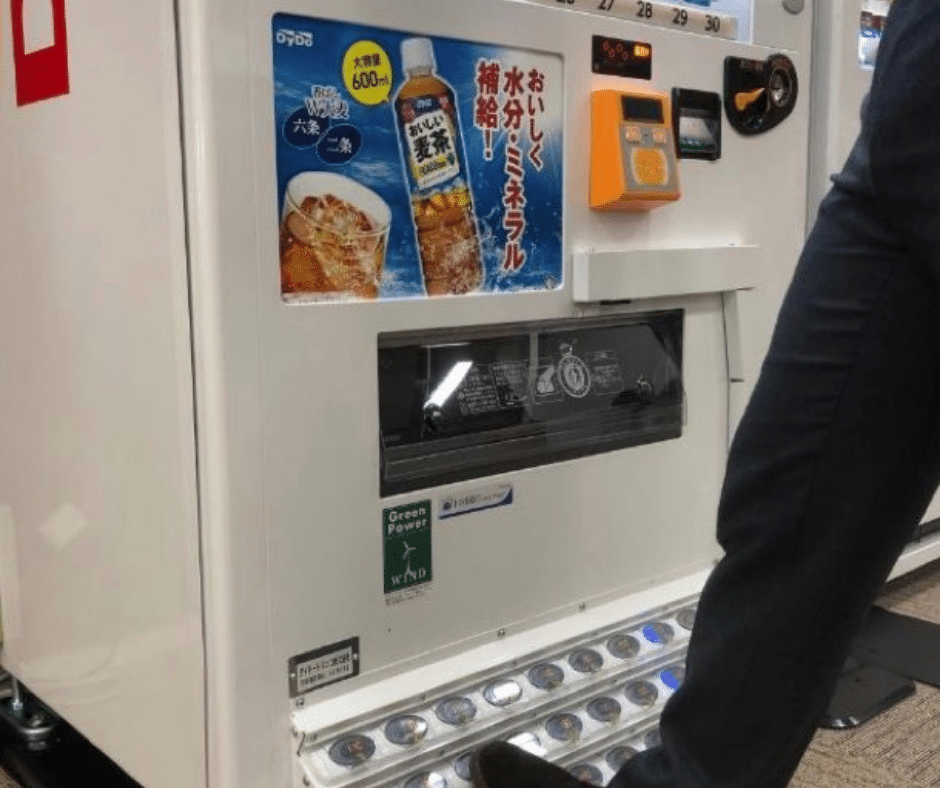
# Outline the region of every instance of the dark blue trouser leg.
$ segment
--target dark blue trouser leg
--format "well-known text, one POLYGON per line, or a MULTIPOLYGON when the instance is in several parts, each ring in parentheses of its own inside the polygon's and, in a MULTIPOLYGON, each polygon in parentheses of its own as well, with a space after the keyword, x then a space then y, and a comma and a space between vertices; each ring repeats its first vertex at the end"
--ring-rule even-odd
POLYGON ((613 784, 638 788, 781 788, 792 775, 826 706, 855 632, 929 502, 940 476, 940 304, 930 273, 901 250, 868 202, 836 189, 827 199, 784 303, 768 356, 731 448, 718 519, 718 538, 726 553, 704 589, 690 647, 686 683, 666 707, 662 720, 663 746, 635 757, 617 776, 613 784))
POLYGON ((718 519, 718 538, 726 553, 705 587, 690 647, 686 682, 665 707, 662 720, 663 746, 638 754, 614 779, 614 788, 782 788, 789 781, 826 707, 853 638, 878 591, 920 519, 940 479, 940 65, 940 1, 895 0, 888 20, 859 141, 820 213, 783 306, 767 360, 731 448, 718 519))

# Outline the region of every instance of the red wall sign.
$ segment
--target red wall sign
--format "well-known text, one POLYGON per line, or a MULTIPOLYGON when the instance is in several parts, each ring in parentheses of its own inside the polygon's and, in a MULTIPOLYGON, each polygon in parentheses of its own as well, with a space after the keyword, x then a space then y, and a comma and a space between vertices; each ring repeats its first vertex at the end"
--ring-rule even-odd
POLYGON ((17 104, 21 106, 68 94, 70 90, 69 79, 65 0, 30 0, 31 9, 45 2, 51 3, 54 36, 53 45, 27 53, 25 47, 24 0, 11 0, 11 16, 17 104))

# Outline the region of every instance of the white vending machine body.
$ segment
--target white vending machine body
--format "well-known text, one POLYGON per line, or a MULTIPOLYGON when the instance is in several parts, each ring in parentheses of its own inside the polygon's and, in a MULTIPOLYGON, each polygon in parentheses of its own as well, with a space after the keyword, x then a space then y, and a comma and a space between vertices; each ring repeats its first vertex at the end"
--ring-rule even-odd
POLYGON ((454 788, 463 780, 451 761, 474 742, 539 724, 542 751, 562 763, 643 734, 676 684, 694 598, 719 552, 712 536, 727 444, 767 346, 778 306, 800 250, 806 210, 812 8, 793 15, 776 1, 692 3, 556 2, 423 0, 392 4, 371 0, 182 0, 135 4, 88 0, 66 8, 69 84, 41 101, 0 84, 4 184, 0 278, 0 597, 4 628, 3 665, 147 788, 402 785, 444 769, 454 788), (649 188, 660 161, 681 185, 681 198, 649 212, 591 211, 592 91, 621 91, 624 129, 649 150, 624 168, 649 188), (674 88, 710 95, 719 109, 688 124, 721 123, 720 158, 664 160, 674 88), (793 103, 772 127, 735 130, 727 119, 726 78, 767 72, 768 86, 730 96, 743 113, 793 103), (619 729, 562 710, 627 679, 637 682, 619 729), (519 672, 524 714, 486 699, 483 684, 519 672))
POLYGON ((198 785, 206 782, 205 675, 189 290, 175 13, 173 2, 126 3, 96 0, 77 4, 30 2, 12 17, 0 10, 0 184, 0 556, 4 667, 147 785, 198 785))

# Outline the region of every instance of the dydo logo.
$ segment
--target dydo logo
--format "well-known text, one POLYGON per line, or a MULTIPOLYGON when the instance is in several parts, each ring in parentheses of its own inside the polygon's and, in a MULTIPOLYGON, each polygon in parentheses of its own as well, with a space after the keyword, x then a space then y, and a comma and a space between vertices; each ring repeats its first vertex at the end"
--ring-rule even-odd
POLYGON ((70 90, 69 79, 65 0, 11 0, 12 47, 17 106, 22 106, 68 94, 70 90))

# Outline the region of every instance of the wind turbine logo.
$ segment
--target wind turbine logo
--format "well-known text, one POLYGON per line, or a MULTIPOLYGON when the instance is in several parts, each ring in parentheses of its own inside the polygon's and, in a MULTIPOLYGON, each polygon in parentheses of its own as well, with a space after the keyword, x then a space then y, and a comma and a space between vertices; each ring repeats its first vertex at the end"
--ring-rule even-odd
POLYGON ((412 570, 410 562, 410 553, 414 551, 417 548, 409 546, 407 542, 403 542, 405 549, 403 559, 406 563, 406 567, 404 575, 406 580, 411 579, 417 580, 417 574, 412 570))

